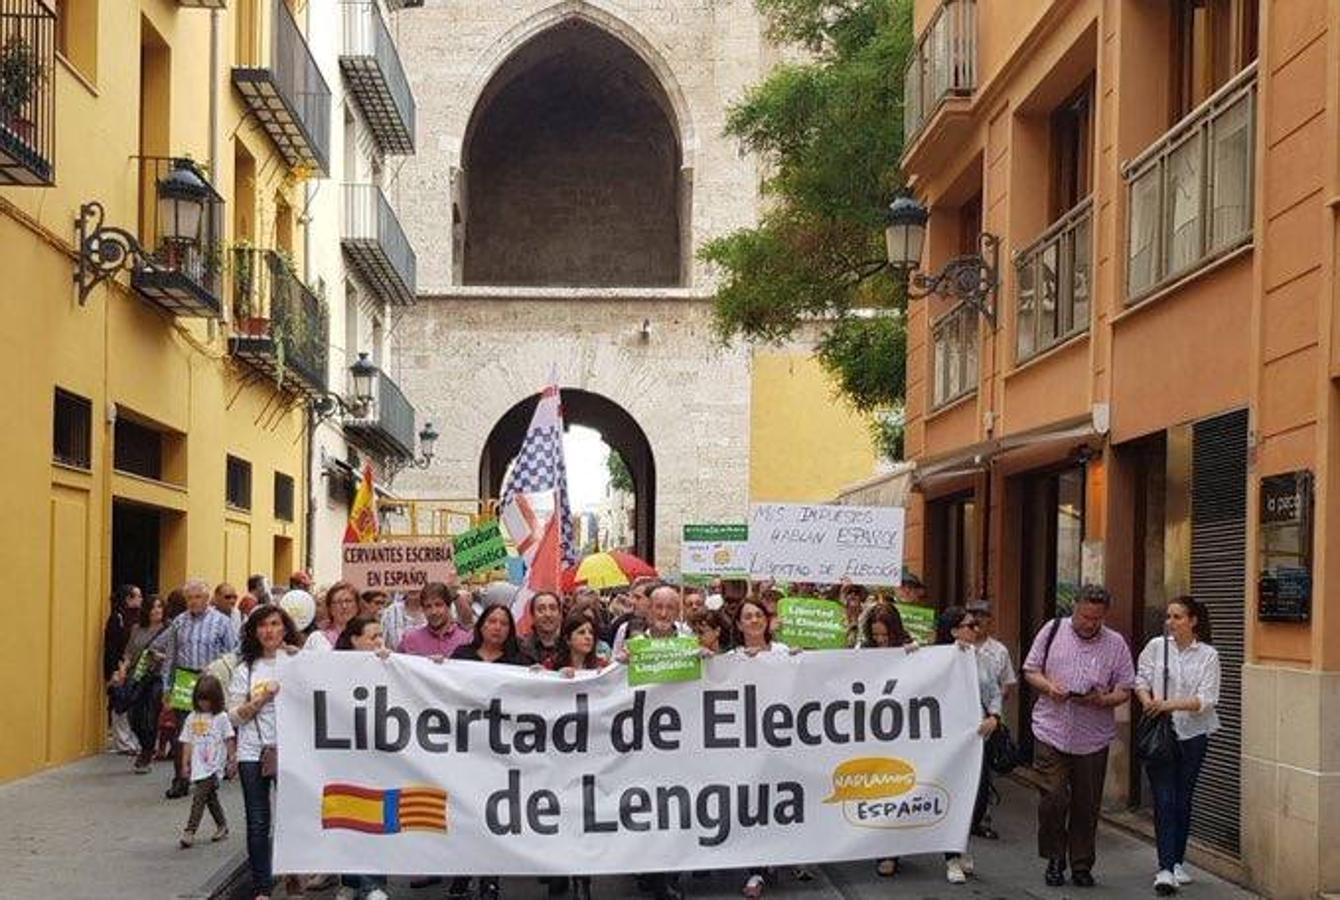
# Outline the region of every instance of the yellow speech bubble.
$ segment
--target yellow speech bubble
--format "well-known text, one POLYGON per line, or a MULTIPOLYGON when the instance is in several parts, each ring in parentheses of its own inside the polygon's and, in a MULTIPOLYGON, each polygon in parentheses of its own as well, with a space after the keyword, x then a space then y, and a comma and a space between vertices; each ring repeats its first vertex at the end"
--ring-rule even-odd
POLYGON ((912 790, 916 783, 916 770, 910 763, 899 758, 879 757, 861 757, 845 761, 835 769, 832 776, 833 793, 822 802, 829 803, 862 800, 870 800, 898 796, 912 790))

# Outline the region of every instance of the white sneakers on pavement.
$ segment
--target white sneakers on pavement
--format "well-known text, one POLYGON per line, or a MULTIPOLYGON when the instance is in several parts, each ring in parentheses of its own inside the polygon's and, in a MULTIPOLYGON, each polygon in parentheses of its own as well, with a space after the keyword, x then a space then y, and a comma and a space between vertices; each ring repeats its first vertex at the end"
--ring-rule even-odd
POLYGON ((1155 893, 1161 896, 1168 896, 1174 894, 1178 891, 1178 885, 1173 872, 1166 870, 1160 870, 1156 875, 1154 881, 1154 889, 1155 893))
POLYGON ((379 888, 375 888, 368 892, 364 900, 389 900, 389 897, 387 893, 379 888))
POLYGON ((1173 868, 1172 873, 1176 882, 1179 886, 1191 884, 1193 882, 1193 878, 1188 867, 1182 863, 1176 863, 1173 868))
POLYGON ((974 861, 971 854, 965 853, 958 857, 961 868, 966 875, 971 876, 974 874, 974 861))
POLYGON ((946 861, 946 877, 948 882, 952 884, 965 884, 967 881, 967 873, 963 867, 963 857, 954 857, 946 861))

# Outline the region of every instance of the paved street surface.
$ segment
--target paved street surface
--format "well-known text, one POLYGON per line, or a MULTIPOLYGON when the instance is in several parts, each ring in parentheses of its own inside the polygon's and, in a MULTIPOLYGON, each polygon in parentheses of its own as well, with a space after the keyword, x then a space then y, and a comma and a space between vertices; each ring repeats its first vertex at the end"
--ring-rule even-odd
POLYGON ((199 895, 199 889, 245 846, 240 784, 224 783, 220 792, 232 834, 228 840, 214 845, 207 840, 214 828, 207 812, 198 833, 206 838, 188 851, 178 848, 177 841, 190 809, 190 797, 169 801, 162 796, 172 776, 169 762, 156 762, 150 775, 133 775, 131 757, 105 754, 0 786, 0 859, 5 867, 0 879, 0 899, 11 900, 38 898, 89 900, 118 897, 167 899, 199 895))
MULTIPOLYGON (((240 790, 236 784, 224 784, 222 795, 234 836, 222 844, 201 843, 190 850, 180 850, 175 843, 190 806, 187 799, 168 801, 161 796, 169 776, 167 765, 159 762, 151 776, 134 776, 127 757, 103 755, 0 787, 0 857, 5 863, 0 899, 47 897, 86 900, 123 896, 150 900, 205 896, 241 863, 244 845, 240 790)), ((768 886, 765 897, 802 897, 808 900, 862 900, 900 896, 929 900, 1000 900, 1151 897, 1153 849, 1145 842, 1108 827, 1100 834, 1099 888, 1085 891, 1045 888, 1033 846, 1034 797, 1030 789, 1008 782, 1002 786, 1003 804, 994 811, 995 824, 1005 837, 999 842, 973 841, 978 874, 967 886, 948 885, 940 858, 927 856, 905 859, 896 879, 877 878, 872 862, 823 866, 810 883, 797 882, 789 870, 778 871, 778 881, 768 886)), ((705 878, 683 877, 688 897, 735 900, 743 879, 739 873, 718 873, 705 878)), ((1257 896, 1203 873, 1199 882, 1183 892, 1183 897, 1210 900, 1243 900, 1257 896)), ((597 878, 593 892, 597 898, 634 898, 639 896, 630 877, 597 878)), ((507 879, 503 896, 509 900, 539 900, 547 895, 535 879, 507 879)), ((445 887, 411 890, 397 878, 391 893, 396 900, 442 900, 445 887)), ((306 896, 328 900, 333 891, 306 896)), ((209 833, 208 818, 200 833, 209 833)))

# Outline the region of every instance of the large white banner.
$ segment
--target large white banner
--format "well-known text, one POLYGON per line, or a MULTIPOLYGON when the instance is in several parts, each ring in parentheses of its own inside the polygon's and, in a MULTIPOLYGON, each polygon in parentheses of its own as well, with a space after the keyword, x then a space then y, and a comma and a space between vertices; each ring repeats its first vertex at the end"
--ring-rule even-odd
POLYGON ((750 577, 756 580, 768 578, 781 582, 839 583, 845 578, 856 584, 875 586, 898 586, 901 582, 905 512, 902 508, 809 504, 764 503, 751 506, 748 553, 750 577))
POLYGON ((900 650, 829 651, 710 659, 702 681, 631 688, 621 666, 573 680, 506 666, 345 652, 297 655, 282 661, 278 702, 279 754, 275 871, 410 874, 594 874, 807 863, 964 849, 982 758, 974 655, 951 648, 927 648, 910 654, 900 650))

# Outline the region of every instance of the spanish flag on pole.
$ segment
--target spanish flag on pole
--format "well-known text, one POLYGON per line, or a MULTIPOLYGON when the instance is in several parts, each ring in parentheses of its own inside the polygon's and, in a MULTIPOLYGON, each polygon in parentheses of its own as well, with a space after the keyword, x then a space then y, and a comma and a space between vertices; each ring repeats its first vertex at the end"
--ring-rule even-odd
POLYGON ((379 789, 344 783, 331 783, 323 787, 321 812, 323 829, 342 829, 359 831, 370 834, 394 834, 406 831, 427 831, 446 832, 449 828, 446 792, 436 787, 419 785, 396 789, 379 789))
POLYGON ((350 515, 343 540, 344 544, 371 543, 376 541, 379 533, 379 526, 371 463, 367 462, 350 510, 350 515))

